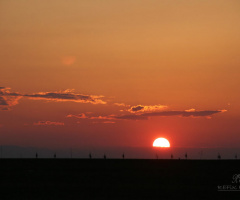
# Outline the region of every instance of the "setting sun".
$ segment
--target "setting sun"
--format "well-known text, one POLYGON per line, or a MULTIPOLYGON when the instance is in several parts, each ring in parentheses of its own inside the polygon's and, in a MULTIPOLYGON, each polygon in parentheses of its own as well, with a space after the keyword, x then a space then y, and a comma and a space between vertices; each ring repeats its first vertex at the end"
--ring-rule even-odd
POLYGON ((170 144, 168 140, 164 138, 157 138, 153 143, 153 147, 170 147, 170 144))

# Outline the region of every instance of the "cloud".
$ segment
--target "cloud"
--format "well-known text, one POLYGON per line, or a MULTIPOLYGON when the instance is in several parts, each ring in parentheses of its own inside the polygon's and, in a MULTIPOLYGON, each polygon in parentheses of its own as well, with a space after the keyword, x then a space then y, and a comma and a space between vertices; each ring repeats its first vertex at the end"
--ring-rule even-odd
POLYGON ((37 100, 41 100, 56 101, 56 102, 63 101, 70 101, 79 103, 83 103, 102 104, 106 104, 106 102, 100 99, 104 96, 100 95, 98 96, 94 95, 90 95, 76 94, 73 89, 68 89, 64 91, 54 92, 42 92, 29 95, 29 94, 24 95, 24 97, 27 97, 31 99, 37 100))
POLYGON ((113 115, 108 115, 110 116, 100 116, 94 117, 90 117, 87 119, 91 119, 94 120, 92 119, 105 120, 109 120, 114 119, 113 115))
POLYGON ((10 88, 4 87, 0 87, 0 110, 10 110, 11 107, 17 105, 19 100, 20 99, 24 97, 27 98, 34 100, 42 100, 59 102, 68 101, 80 103, 102 104, 106 104, 106 102, 101 99, 104 96, 100 95, 87 95, 75 93, 73 89, 68 89, 63 91, 53 92, 42 92, 31 94, 22 94, 14 92, 10 92, 10 88))
POLYGON ((167 108, 167 106, 163 105, 150 105, 146 106, 142 105, 136 105, 138 106, 133 106, 129 109, 127 111, 132 113, 141 112, 154 112, 163 110, 167 108))
POLYGON ((211 110, 201 111, 197 111, 194 109, 189 109, 191 110, 179 111, 169 111, 155 112, 137 113, 126 115, 118 115, 98 116, 94 116, 96 117, 88 116, 84 115, 86 114, 73 115, 69 115, 66 117, 72 117, 84 119, 97 120, 97 121, 102 120, 107 120, 111 121, 116 120, 147 120, 152 117, 169 117, 173 116, 184 117, 202 117, 211 118, 212 115, 225 112, 228 110, 211 110))
MULTIPOLYGON (((68 118, 70 117, 79 119, 84 120, 91 120, 92 123, 95 124, 101 123, 106 124, 112 124, 117 123, 113 120, 116 120, 115 115, 101 116, 87 116, 86 114, 82 113, 81 114, 77 114, 77 115, 70 114, 65 117, 69 117, 68 118)), ((76 123, 80 124, 81 122, 79 121, 76 123)), ((89 113, 87 114, 91 114, 93 113, 89 113)))
POLYGON ((140 114, 141 115, 137 114, 139 115, 125 115, 115 116, 115 119, 120 120, 146 120, 149 118, 145 116, 144 116, 140 114))
POLYGON ((168 117, 172 116, 189 117, 209 117, 215 114, 220 113, 226 112, 228 110, 211 110, 201 111, 197 111, 194 109, 190 109, 192 110, 178 111, 170 111, 154 112, 146 113, 131 115, 124 115, 114 117, 117 119, 136 120, 145 120, 150 118, 148 117, 168 117))
POLYGON ((80 118, 78 119, 84 119, 88 118, 83 112, 82 114, 74 115, 70 114, 65 117, 71 118, 70 117, 80 118))
POLYGON ((0 87, 0 110, 10 110, 12 106, 13 106, 17 105, 19 100, 22 98, 21 94, 17 93, 9 92, 10 88, 2 87, 0 87))
POLYGON ((39 121, 36 123, 34 123, 34 125, 39 126, 47 126, 51 125, 56 126, 62 126, 65 124, 62 122, 58 122, 44 121, 39 121))
POLYGON ((67 115, 66 117, 70 118, 71 117, 80 119, 84 119, 97 120, 109 120, 114 119, 113 116, 114 115, 104 116, 86 116, 86 114, 82 113, 80 114, 75 115, 71 114, 67 115))

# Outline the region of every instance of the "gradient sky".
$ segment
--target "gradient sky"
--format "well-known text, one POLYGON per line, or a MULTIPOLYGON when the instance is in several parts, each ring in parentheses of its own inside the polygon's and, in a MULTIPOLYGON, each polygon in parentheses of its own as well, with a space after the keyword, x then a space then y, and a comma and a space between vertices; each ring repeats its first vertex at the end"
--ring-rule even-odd
POLYGON ((240 147, 240 95, 239 91, 240 79, 240 0, 130 0, 126 1, 98 0, 69 1, 63 0, 2 0, 0 6, 0 145, 12 145, 46 147, 81 147, 88 146, 103 147, 114 146, 149 147, 157 137, 166 137, 173 147, 240 147))

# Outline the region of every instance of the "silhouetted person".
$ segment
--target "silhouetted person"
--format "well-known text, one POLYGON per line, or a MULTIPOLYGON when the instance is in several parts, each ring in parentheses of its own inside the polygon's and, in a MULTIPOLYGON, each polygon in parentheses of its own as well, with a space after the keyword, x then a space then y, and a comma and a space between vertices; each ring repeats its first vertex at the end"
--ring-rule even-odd
POLYGON ((92 156, 90 152, 89 157, 89 159, 92 159, 92 156))
POLYGON ((218 159, 221 159, 221 156, 218 152, 218 159))
POLYGON ((56 158, 56 152, 54 155, 54 158, 56 158))
POLYGON ((158 159, 158 154, 156 154, 156 159, 158 159))
POLYGON ((186 160, 188 156, 186 152, 185 156, 186 160))
POLYGON ((124 152, 122 155, 122 159, 126 158, 125 157, 124 152))
POLYGON ((36 156, 37 159, 38 157, 38 153, 37 152, 35 156, 36 156))
POLYGON ((171 159, 173 159, 173 154, 171 154, 171 159))
POLYGON ((237 154, 235 154, 235 159, 237 159, 237 154))
POLYGON ((106 155, 104 153, 104 159, 106 159, 106 155))

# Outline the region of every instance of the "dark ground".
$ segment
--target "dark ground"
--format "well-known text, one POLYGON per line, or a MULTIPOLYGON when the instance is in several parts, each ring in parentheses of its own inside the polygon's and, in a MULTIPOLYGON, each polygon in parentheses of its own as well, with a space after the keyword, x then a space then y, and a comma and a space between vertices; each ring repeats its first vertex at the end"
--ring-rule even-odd
POLYGON ((183 197, 183 199, 213 199, 232 199, 233 196, 240 197, 240 191, 218 191, 218 186, 228 185, 239 187, 240 183, 232 183, 234 174, 240 174, 240 160, 160 160, 126 159, 124 160, 116 159, 28 159, 0 159, 0 199, 84 199, 177 199, 183 197))

